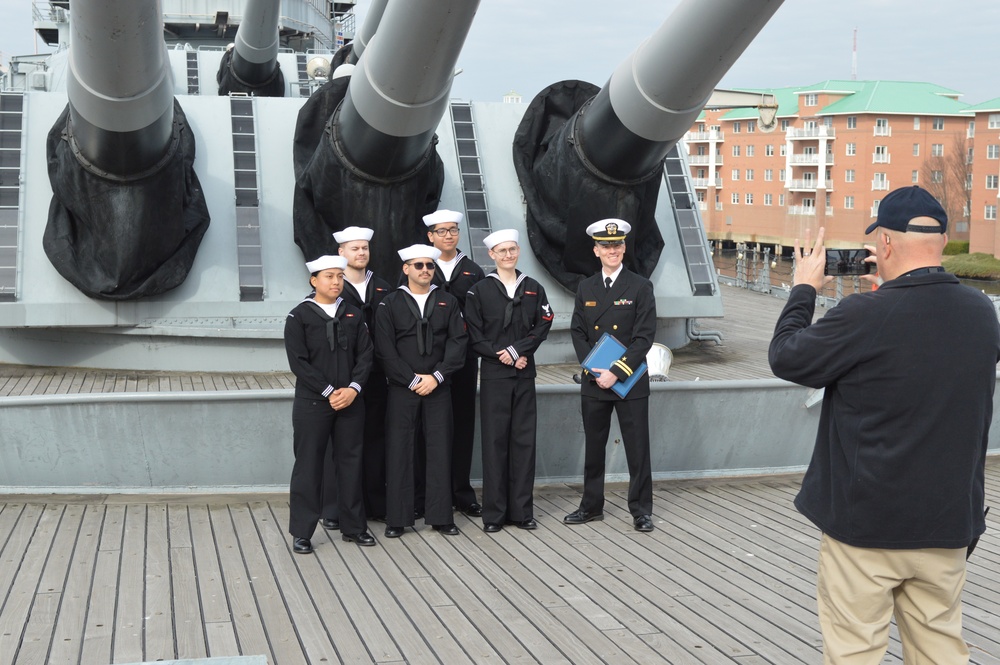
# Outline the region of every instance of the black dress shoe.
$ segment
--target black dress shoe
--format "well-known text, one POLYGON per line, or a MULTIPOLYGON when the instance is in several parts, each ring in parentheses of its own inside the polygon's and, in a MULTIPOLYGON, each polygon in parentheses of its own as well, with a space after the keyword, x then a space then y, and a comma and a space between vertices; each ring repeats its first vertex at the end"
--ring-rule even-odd
POLYGON ((322 527, 326 530, 339 530, 340 526, 338 519, 324 518, 320 522, 322 527))
POLYGON ((390 538, 398 538, 402 536, 404 531, 405 527, 387 526, 384 532, 385 537, 390 538))
POLYGON ((641 515, 634 518, 634 527, 636 531, 645 532, 650 532, 654 530, 654 527, 650 515, 641 515))
POLYGON ((604 515, 603 512, 589 512, 580 508, 564 517, 564 523, 573 525, 586 523, 592 521, 600 521, 604 519, 604 515))
POLYGON ((342 541, 353 542, 360 546, 373 546, 376 544, 376 540, 366 530, 360 533, 351 535, 346 534, 342 534, 342 541))
POLYGON ((438 531, 444 535, 452 536, 456 536, 460 534, 458 527, 453 523, 449 524, 441 525, 433 525, 432 527, 434 531, 438 531))
POLYGON ((474 502, 461 511, 466 515, 470 517, 481 517, 482 515, 483 509, 481 505, 474 502))
POLYGON ((517 528, 525 530, 533 530, 537 528, 537 522, 532 518, 528 518, 523 520, 512 522, 517 528))
POLYGON ((310 539, 304 538, 295 538, 293 542, 293 551, 297 554, 308 554, 314 552, 310 539))
POLYGON ((494 533, 502 531, 502 525, 495 523, 485 523, 483 527, 483 531, 487 533, 494 533))

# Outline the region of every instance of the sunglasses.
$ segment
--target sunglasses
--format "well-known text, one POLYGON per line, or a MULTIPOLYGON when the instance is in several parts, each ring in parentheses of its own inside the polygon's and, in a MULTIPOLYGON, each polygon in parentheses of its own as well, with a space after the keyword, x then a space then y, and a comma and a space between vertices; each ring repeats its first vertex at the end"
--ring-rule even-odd
POLYGON ((412 262, 407 264, 419 270, 425 270, 434 271, 437 265, 433 262, 412 262))

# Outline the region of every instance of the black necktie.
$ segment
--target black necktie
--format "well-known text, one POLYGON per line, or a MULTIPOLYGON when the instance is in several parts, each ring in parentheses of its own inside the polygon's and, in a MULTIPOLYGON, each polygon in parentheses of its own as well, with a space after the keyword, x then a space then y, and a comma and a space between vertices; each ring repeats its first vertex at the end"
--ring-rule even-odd
POLYGON ((605 277, 605 285, 607 290, 611 290, 610 289, 612 285, 612 281, 610 277, 605 277))

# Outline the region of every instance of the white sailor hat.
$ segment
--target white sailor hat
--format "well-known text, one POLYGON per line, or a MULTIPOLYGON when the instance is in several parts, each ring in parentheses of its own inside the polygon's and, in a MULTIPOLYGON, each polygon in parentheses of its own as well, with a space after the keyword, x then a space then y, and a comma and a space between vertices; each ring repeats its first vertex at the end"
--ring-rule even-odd
POLYGON ((333 237, 338 244, 358 240, 370 241, 373 236, 373 230, 369 228, 353 226, 350 226, 340 231, 333 233, 333 237))
POLYGON ((421 244, 415 244, 403 249, 397 251, 400 258, 404 262, 419 258, 429 258, 436 261, 441 255, 441 251, 432 246, 421 244))
POLYGON ((427 215, 422 218, 426 226, 431 227, 437 224, 446 223, 452 223, 461 224, 464 218, 463 214, 459 212, 443 209, 441 209, 427 215))
POLYGON ((587 227, 586 232, 589 235, 597 242, 624 242, 626 236, 631 230, 631 225, 627 222, 623 220, 614 218, 608 218, 593 223, 587 227))
POLYGON ((497 245, 506 242, 510 242, 519 243, 519 232, 515 229, 503 229, 490 234, 484 238, 483 242, 487 249, 491 250, 497 245))
POLYGON ((344 270, 347 266, 346 258, 341 256, 325 255, 306 263, 306 266, 311 275, 327 269, 339 269, 344 270))

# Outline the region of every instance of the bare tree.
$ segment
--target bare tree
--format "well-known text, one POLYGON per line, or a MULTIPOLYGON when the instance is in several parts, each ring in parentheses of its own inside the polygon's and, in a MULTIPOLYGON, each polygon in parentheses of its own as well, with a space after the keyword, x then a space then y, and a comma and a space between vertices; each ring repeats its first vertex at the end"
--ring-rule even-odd
POLYGON ((969 222, 969 213, 971 206, 970 178, 972 170, 969 141, 963 132, 956 132, 950 145, 943 155, 932 155, 925 159, 922 165, 920 175, 922 184, 943 206, 952 225, 960 221, 969 222))

